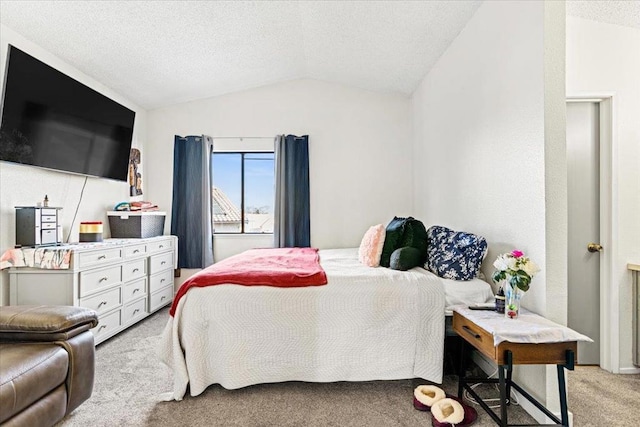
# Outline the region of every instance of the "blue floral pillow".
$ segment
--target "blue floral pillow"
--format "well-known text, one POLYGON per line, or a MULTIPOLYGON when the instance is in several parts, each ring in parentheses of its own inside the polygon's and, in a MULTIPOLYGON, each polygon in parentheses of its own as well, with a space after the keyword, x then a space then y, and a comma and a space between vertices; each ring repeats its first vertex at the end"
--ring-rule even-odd
POLYGON ((427 232, 427 261, 424 267, 440 277, 456 280, 470 280, 477 277, 482 262, 487 252, 487 244, 485 238, 470 233, 456 232, 443 226, 431 226, 427 232))

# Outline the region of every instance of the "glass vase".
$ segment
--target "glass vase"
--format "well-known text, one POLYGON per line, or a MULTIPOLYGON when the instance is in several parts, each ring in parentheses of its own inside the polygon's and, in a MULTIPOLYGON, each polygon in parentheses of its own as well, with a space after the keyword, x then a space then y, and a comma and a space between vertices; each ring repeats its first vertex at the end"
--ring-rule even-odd
POLYGON ((517 319, 519 315, 520 309, 520 302, 522 297, 523 291, 516 286, 512 286, 508 283, 504 284, 505 300, 505 309, 504 313, 506 318, 517 319))

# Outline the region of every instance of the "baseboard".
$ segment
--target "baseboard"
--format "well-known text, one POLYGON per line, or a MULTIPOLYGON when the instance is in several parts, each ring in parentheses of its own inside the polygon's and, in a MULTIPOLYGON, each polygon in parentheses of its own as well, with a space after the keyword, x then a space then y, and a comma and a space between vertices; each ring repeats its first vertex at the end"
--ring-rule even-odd
POLYGON ((624 375, 631 374, 640 374, 640 367, 625 367, 619 369, 619 374, 626 374, 624 375))
POLYGON ((479 352, 473 349, 472 356, 472 360, 488 375, 494 374, 498 366, 479 352))
MULTIPOLYGON (((546 416, 546 415, 517 391, 512 389, 512 393, 516 396, 519 405, 540 424, 550 424, 554 422, 546 416)), ((495 363, 476 350, 473 350, 472 355, 472 359, 487 375, 491 375, 496 372, 497 366, 495 363)), ((568 412, 569 422, 569 426, 573 426, 573 415, 571 411, 568 412)), ((553 412, 559 418, 561 417, 560 413, 553 412)))

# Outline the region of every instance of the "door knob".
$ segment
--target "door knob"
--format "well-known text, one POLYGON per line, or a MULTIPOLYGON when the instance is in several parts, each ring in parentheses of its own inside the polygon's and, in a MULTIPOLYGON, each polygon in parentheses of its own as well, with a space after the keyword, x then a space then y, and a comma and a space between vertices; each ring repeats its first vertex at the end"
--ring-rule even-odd
POLYGON ((599 244, 595 243, 589 243, 587 246, 588 251, 593 253, 596 252, 601 252, 603 251, 603 247, 599 244))

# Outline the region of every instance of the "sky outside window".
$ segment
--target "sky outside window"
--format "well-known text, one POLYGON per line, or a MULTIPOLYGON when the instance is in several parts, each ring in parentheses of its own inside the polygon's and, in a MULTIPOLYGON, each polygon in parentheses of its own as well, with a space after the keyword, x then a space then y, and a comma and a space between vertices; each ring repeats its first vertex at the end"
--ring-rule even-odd
POLYGON ((245 156, 245 209, 247 213, 265 213, 273 214, 274 194, 274 153, 247 153, 245 156), (249 208, 260 211, 250 211, 249 208))
MULTIPOLYGON (((244 190, 244 232, 255 233, 273 233, 274 196, 275 192, 274 179, 274 153, 216 153, 212 154, 213 179, 213 186, 225 194, 230 202, 234 204, 238 213, 242 205, 242 194, 244 190), (244 189, 242 179, 244 161, 244 189)), ((230 221, 219 220, 214 220, 214 228, 220 232, 241 232, 239 220, 236 226, 232 226, 230 221)), ((213 212, 219 214, 224 212, 213 212)))
POLYGON ((241 174, 242 154, 238 153, 214 153, 213 158, 213 185, 223 191, 235 206, 240 210, 241 202, 241 174))

